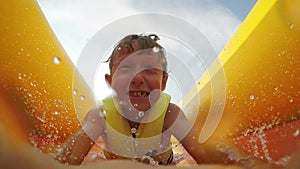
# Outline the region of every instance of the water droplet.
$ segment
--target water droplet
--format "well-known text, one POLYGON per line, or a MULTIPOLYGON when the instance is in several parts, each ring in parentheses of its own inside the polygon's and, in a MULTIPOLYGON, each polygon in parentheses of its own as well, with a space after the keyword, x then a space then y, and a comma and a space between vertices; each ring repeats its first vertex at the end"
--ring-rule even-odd
POLYGON ((100 117, 105 117, 106 113, 105 111, 100 111, 99 114, 100 117))
POLYGON ((160 142, 159 144, 159 148, 162 149, 164 147, 160 142))
POLYGON ((141 118, 143 117, 145 113, 143 112, 145 111, 139 111, 138 113, 138 117, 141 118))
POLYGON ((36 87, 36 84, 32 82, 30 82, 30 85, 34 87, 36 87))
POLYGON ((85 96, 81 95, 80 96, 80 100, 85 100, 85 96))
POLYGON ((117 49, 119 51, 121 51, 122 47, 119 46, 117 49))
POLYGON ((41 117, 38 116, 37 119, 41 121, 43 123, 45 123, 45 119, 41 117))
POLYGON ((60 113, 58 111, 54 111, 53 113, 54 115, 58 115, 60 113))
POLYGON ((294 24, 292 24, 294 23, 290 24, 289 28, 290 26, 290 29, 292 29, 294 28, 294 24))
POLYGON ((22 74, 20 72, 18 75, 18 79, 22 80, 20 79, 22 79, 22 74))
POLYGON ((252 94, 250 94, 249 97, 251 100, 254 100, 255 96, 252 94))
POLYGON ((156 46, 154 47, 153 47, 152 51, 155 53, 159 52, 159 48, 156 46))
POLYGON ((57 65, 61 63, 61 59, 59 57, 55 56, 54 56, 52 60, 53 60, 53 63, 57 65))
POLYGON ((297 137, 298 135, 299 137, 300 131, 298 128, 293 134, 293 136, 297 137))
POLYGON ((73 91, 73 95, 76 95, 77 94, 77 90, 75 88, 73 91))
POLYGON ((294 101, 292 97, 289 101, 291 103, 295 102, 294 101))

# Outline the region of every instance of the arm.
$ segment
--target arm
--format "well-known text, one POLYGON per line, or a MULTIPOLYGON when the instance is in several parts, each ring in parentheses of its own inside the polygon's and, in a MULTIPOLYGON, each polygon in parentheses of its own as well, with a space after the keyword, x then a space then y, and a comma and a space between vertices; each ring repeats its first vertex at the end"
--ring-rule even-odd
POLYGON ((57 160, 63 163, 69 163, 67 164, 77 165, 81 164, 81 163, 86 155, 89 151, 99 136, 103 135, 105 128, 105 120, 101 114, 100 115, 101 111, 98 107, 94 107, 96 108, 91 109, 86 116, 83 122, 83 127, 76 133, 66 140, 66 142, 62 145, 62 149, 56 157, 57 160))
POLYGON ((188 120, 183 112, 178 106, 174 104, 170 104, 169 109, 169 111, 167 115, 167 120, 165 121, 170 129, 172 135, 176 137, 176 139, 180 141, 183 146, 191 156, 195 159, 198 164, 209 163, 232 163, 232 161, 228 159, 228 155, 229 154, 218 151, 215 144, 207 143, 200 144, 198 141, 199 135, 201 130, 200 130, 199 126, 195 126, 193 123, 188 120))

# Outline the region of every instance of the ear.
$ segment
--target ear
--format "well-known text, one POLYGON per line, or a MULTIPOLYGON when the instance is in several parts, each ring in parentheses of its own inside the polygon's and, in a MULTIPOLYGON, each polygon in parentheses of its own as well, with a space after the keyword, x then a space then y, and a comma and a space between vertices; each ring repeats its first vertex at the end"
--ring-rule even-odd
POLYGON ((168 78, 168 74, 166 74, 163 76, 162 83, 162 89, 160 90, 164 91, 165 90, 168 78))
POLYGON ((105 74, 105 79, 106 81, 109 85, 110 87, 112 84, 112 76, 108 74, 105 74))

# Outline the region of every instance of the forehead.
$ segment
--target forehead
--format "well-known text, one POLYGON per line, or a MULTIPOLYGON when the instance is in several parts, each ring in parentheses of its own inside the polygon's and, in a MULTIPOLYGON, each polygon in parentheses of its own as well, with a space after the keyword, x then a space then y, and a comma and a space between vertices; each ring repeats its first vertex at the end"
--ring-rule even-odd
POLYGON ((116 66, 120 64, 126 64, 130 63, 135 64, 133 63, 146 64, 157 64, 161 65, 160 60, 160 58, 158 54, 151 52, 153 53, 149 53, 144 51, 136 51, 136 52, 129 54, 122 54, 115 58, 113 65, 114 66, 116 66))

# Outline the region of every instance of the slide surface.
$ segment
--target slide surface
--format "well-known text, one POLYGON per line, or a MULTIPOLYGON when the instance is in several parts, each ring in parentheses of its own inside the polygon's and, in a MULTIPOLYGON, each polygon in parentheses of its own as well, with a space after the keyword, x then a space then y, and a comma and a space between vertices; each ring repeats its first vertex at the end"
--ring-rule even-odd
MULTIPOLYGON (((207 146, 218 147, 218 139, 233 143, 250 154, 261 158, 273 163, 280 163, 288 156, 292 155, 300 142, 300 96, 300 81, 299 77, 300 51, 300 16, 297 10, 300 6, 297 0, 286 1, 274 0, 258 1, 254 8, 231 40, 225 47, 216 60, 191 91, 183 100, 183 107, 186 112, 195 112, 188 115, 195 123, 194 132, 199 144, 207 146)), ((13 137, 19 140, 26 140, 44 152, 51 152, 51 145, 58 145, 79 128, 80 122, 86 113, 95 103, 92 93, 68 57, 52 31, 35 0, 11 0, 1 4, 0 51, 1 74, 0 85, 0 101, 1 108, 0 121, 8 131, 14 129, 13 137)))

